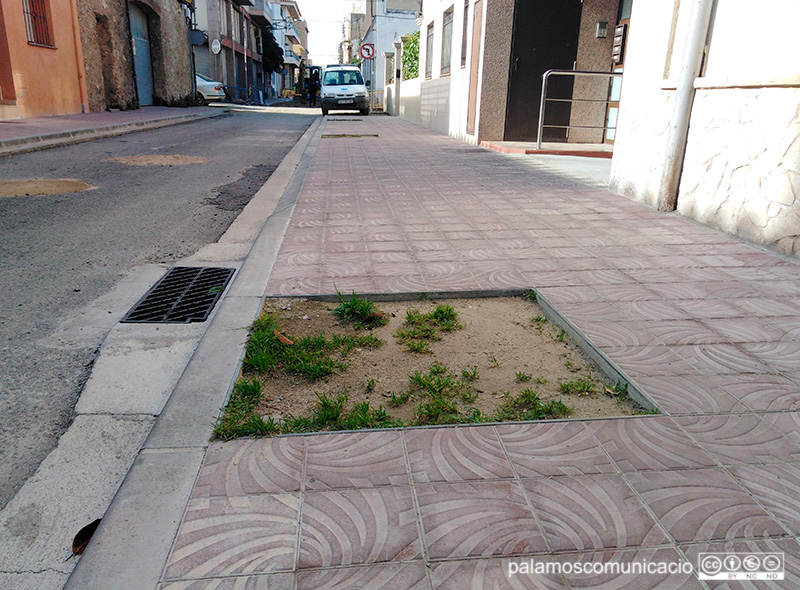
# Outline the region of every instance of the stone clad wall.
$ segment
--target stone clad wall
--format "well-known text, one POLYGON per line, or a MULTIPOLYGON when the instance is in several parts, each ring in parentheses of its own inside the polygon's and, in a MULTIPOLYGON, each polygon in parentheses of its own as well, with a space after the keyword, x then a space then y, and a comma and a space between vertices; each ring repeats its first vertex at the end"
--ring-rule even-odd
POLYGON ((800 254, 800 113, 800 88, 730 88, 725 89, 699 89, 695 98, 678 201, 678 212, 754 241, 771 245, 784 252, 800 254))

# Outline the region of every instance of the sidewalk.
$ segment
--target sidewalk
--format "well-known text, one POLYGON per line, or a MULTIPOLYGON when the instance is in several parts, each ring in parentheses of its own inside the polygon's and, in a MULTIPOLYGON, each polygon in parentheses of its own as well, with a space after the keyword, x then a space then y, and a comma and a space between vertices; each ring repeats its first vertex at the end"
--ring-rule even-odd
POLYGON ((101 112, 10 120, 0 120, 0 156, 101 138, 140 130, 157 128, 222 115, 222 109, 201 107, 186 108, 146 107, 128 111, 101 112))
POLYGON ((330 117, 319 131, 299 195, 277 207, 289 224, 281 241, 281 225, 270 234, 277 255, 271 269, 261 265, 267 295, 312 295, 354 291, 373 294, 534 288, 547 309, 660 407, 661 415, 630 418, 309 435, 211 444, 204 456, 191 442, 153 444, 133 468, 169 482, 177 492, 156 506, 145 488, 125 483, 67 588, 136 588, 166 590, 241 588, 708 588, 693 573, 653 575, 507 575, 510 562, 696 562, 700 552, 784 552, 787 580, 758 587, 800 587, 800 262, 758 249, 713 229, 525 165, 510 158, 433 133, 394 118, 374 116, 348 121, 330 117), (158 453, 192 453, 192 460, 174 471, 154 469, 158 453), (141 537, 151 512, 160 514, 156 529, 141 537), (379 136, 321 138, 322 133, 379 136), (144 558, 129 546, 150 549, 144 558))

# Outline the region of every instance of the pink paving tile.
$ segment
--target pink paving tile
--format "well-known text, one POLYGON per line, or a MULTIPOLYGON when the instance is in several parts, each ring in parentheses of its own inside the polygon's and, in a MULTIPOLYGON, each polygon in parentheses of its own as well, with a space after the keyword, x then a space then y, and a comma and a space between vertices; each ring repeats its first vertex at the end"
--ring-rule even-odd
POLYGON ((497 426, 497 430, 517 474, 520 478, 542 477, 604 473, 613 473, 615 470, 608 457, 583 423, 575 422, 560 422, 556 423, 526 424, 506 424, 497 426))
POLYGON ((728 300, 716 299, 707 299, 703 300, 684 300, 675 302, 675 306, 685 312, 687 318, 689 317, 701 320, 719 318, 734 318, 743 317, 747 315, 740 309, 736 307, 728 300))
POLYGON ((774 590, 778 588, 800 588, 800 546, 795 539, 755 539, 724 542, 702 543, 680 547, 689 560, 699 567, 700 553, 722 553, 727 554, 738 553, 740 558, 746 557, 741 554, 762 553, 783 553, 784 581, 770 581, 717 581, 709 582, 709 586, 714 589, 737 590, 774 590))
POLYGON ((502 558, 488 558, 465 560, 456 560, 433 563, 431 573, 434 590, 560 590, 568 588, 562 576, 557 573, 520 573, 519 567, 524 564, 535 571, 537 563, 545 568, 553 566, 553 558, 542 554, 530 557, 502 558))
POLYGON ((640 322, 642 326, 651 333, 655 335, 657 344, 672 345, 682 345, 728 343, 727 338, 715 332, 699 322, 694 320, 660 320, 640 322))
POLYGON ((674 415, 681 414, 714 414, 724 412, 740 412, 747 411, 747 407, 721 387, 716 381, 716 377, 695 375, 675 375, 667 374, 662 376, 638 377, 636 383, 656 404, 661 410, 674 415))
POLYGON ((789 341, 771 342, 749 343, 742 344, 741 348, 759 359, 774 371, 782 371, 791 372, 800 371, 800 342, 788 340, 789 341))
POLYGON ((622 349, 647 346, 655 344, 655 336, 643 328, 640 323, 630 322, 590 322, 585 321, 580 323, 580 329, 593 344, 605 350, 622 349))
POLYGON ((581 551, 657 545, 664 544, 667 540, 663 532, 649 515, 644 506, 621 476, 613 474, 602 474, 546 479, 535 479, 523 480, 524 487, 544 530, 549 544, 554 551, 581 551))
POLYGON ((777 297, 753 297, 755 298, 739 299, 732 301, 733 305, 740 309, 747 315, 753 315, 757 317, 776 316, 783 316, 800 315, 800 307, 796 304, 796 300, 777 297))
POLYGON ((543 287, 536 292, 545 297, 553 306, 561 306, 569 304, 588 303, 596 302, 602 299, 599 295, 597 289, 593 286, 575 286, 570 288, 550 287, 543 287))
POLYGON ((603 285, 595 286, 596 292, 605 300, 613 303, 624 301, 641 301, 661 299, 662 298, 646 286, 636 283, 631 284, 603 285))
POLYGON ((618 348, 608 353, 609 358, 614 362, 627 374, 636 379, 643 376, 676 375, 696 374, 697 370, 695 366, 675 353, 670 346, 638 346, 636 347, 618 348))
POLYGON ((507 555, 547 552, 548 548, 537 523, 523 494, 517 483, 510 481, 487 481, 426 484, 416 486, 426 548, 431 559, 454 558, 473 556, 507 555))
POLYGON ((334 294, 337 290, 342 293, 372 293, 376 292, 376 287, 375 282, 372 276, 355 276, 335 277, 327 275, 323 275, 319 280, 318 293, 325 294, 334 294))
POLYGON ((792 412, 763 414, 762 419, 772 425, 788 439, 794 442, 795 444, 800 445, 800 412, 794 411, 792 412))
POLYGON ((744 375, 738 374, 718 376, 715 380, 718 384, 748 407, 756 411, 792 411, 800 409, 800 387, 793 381, 782 376, 765 374, 751 375, 744 375))
POLYGON ((625 314, 624 320, 643 321, 658 320, 662 321, 667 320, 686 320, 691 318, 687 313, 680 309, 672 302, 651 300, 646 301, 624 301, 616 303, 617 307, 625 314))
POLYGON ((409 483, 401 431, 375 431, 371 432, 337 433, 309 436, 306 454, 306 489, 313 490, 353 487, 369 487, 387 485, 405 485, 409 483))
POLYGON ((704 587, 692 574, 693 566, 673 548, 643 548, 635 550, 621 550, 561 555, 556 558, 565 566, 579 564, 582 569, 578 572, 563 573, 572 589, 587 588, 602 588, 608 590, 626 589, 647 590, 698 590, 704 587), (672 573, 667 569, 659 573, 656 568, 651 574, 645 568, 650 567, 659 568, 662 563, 664 568, 673 568, 677 573, 672 573), (598 573, 592 572, 594 567, 598 568, 598 573), (606 573, 599 568, 607 568, 606 573))
POLYGON ((377 563, 420 558, 422 548, 411 489, 404 486, 328 491, 305 493, 300 538, 298 567, 303 568, 377 563))
POLYGON ((277 437, 261 439, 245 439, 227 442, 215 442, 210 445, 194 488, 193 497, 224 496, 232 497, 250 494, 271 493, 286 491, 297 491, 301 490, 304 455, 305 451, 305 439, 297 437, 277 437))
POLYGON ((159 586, 157 590, 293 590, 293 574, 287 573, 280 574, 249 576, 242 576, 193 580, 184 580, 166 583, 159 586))
POLYGON ((615 322, 628 320, 624 313, 614 304, 597 301, 589 303, 564 304, 558 306, 558 311, 569 320, 578 323, 585 321, 598 321, 615 322))
POLYGON ((684 417, 676 417, 675 422, 694 438, 701 446, 721 463, 731 465, 735 464, 780 462, 800 460, 800 448, 755 414, 684 417))
POLYGON ((235 498, 201 498, 190 501, 165 570, 164 580, 170 579, 288 571, 293 568, 299 516, 299 497, 293 494, 281 494, 272 496, 255 496, 235 498))
POLYGON ((510 268, 498 261, 490 261, 486 262, 466 262, 467 266, 478 284, 480 289, 490 290, 509 289, 523 289, 528 286, 528 282, 519 271, 514 268, 510 268), (489 267, 494 265, 494 269, 489 267))
POLYGON ((729 342, 738 343, 751 343, 779 341, 785 336, 784 332, 776 327, 768 325, 766 318, 734 318, 732 319, 708 319, 703 322, 708 328, 725 336, 729 342))
POLYGON ((717 469, 699 469, 693 470, 630 473, 627 477, 642 499, 655 514, 672 538, 679 542, 742 538, 753 538, 786 534, 779 524, 745 492, 736 483, 727 473, 717 469))
POLYGON ((494 428, 490 427, 460 427, 455 428, 420 429, 404 431, 404 434, 413 481, 419 483, 512 478, 514 474, 509 464, 494 428))
POLYGON ((734 467, 730 470, 733 475, 753 496, 764 507, 791 533, 795 535, 800 534, 800 463, 780 463, 778 464, 734 467))
POLYGON ((661 470, 695 468, 716 465, 713 459, 700 448, 669 418, 651 417, 595 421, 587 424, 587 430, 592 432, 622 472, 630 472, 642 470, 661 470))
POLYGON ((771 372, 769 366, 744 350, 747 345, 740 345, 720 343, 712 344, 686 345, 672 345, 670 349, 689 362, 700 373, 706 375, 715 375, 731 373, 766 373, 771 372))
POLYGON ((421 563, 392 563, 378 566, 351 567, 306 571, 300 572, 297 576, 297 590, 343 590, 347 589, 372 590, 381 590, 389 588, 393 590, 430 590, 430 585, 427 578, 425 565, 421 563))

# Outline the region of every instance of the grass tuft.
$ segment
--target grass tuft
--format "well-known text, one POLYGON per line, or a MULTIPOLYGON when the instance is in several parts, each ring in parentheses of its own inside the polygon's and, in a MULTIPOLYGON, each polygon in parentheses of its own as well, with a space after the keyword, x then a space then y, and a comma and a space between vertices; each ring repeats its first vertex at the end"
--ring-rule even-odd
POLYGON ((406 319, 402 327, 395 331, 395 336, 399 342, 405 343, 408 351, 419 353, 431 353, 430 342, 442 340, 438 332, 448 332, 464 328, 458 321, 458 314, 450 305, 438 305, 432 312, 424 313, 416 309, 407 310, 406 319))
POLYGON ((552 400, 542 403, 536 391, 526 388, 514 397, 509 397, 498 410, 494 420, 499 421, 522 420, 540 420, 567 417, 573 410, 559 400, 552 400))
POLYGON ((389 320, 384 313, 379 310, 371 300, 359 298, 353 290, 351 299, 346 299, 337 289, 336 293, 340 303, 332 312, 343 323, 351 323, 358 329, 370 329, 387 324, 389 320))

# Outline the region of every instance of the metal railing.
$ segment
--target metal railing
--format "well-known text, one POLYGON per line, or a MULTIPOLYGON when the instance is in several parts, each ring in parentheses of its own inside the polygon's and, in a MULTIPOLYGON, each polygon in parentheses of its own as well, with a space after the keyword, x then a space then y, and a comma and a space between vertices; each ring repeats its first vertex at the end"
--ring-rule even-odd
POLYGON ((595 77, 604 77, 613 78, 622 76, 623 72, 605 72, 550 69, 543 74, 543 80, 539 114, 537 140, 536 149, 541 149, 542 143, 543 131, 545 127, 552 128, 568 129, 572 128, 591 129, 601 129, 605 130, 617 128, 605 125, 601 126, 581 125, 544 125, 545 105, 547 101, 554 102, 563 102, 576 103, 580 102, 591 103, 605 103, 607 107, 611 101, 610 98, 602 100, 598 99, 554 98, 546 98, 549 77, 552 75, 565 75, 595 77))

